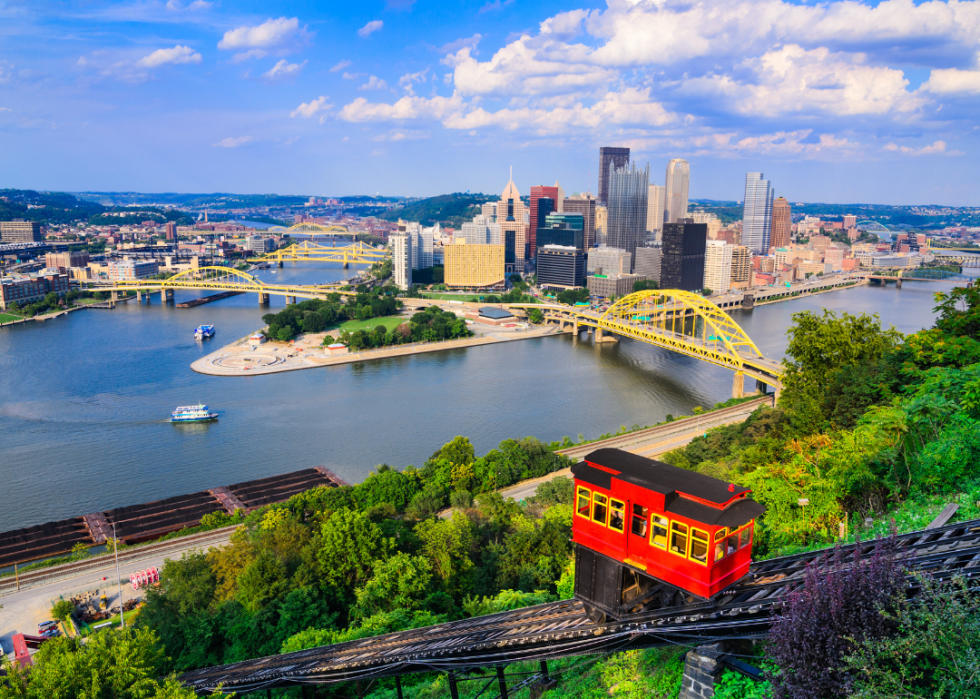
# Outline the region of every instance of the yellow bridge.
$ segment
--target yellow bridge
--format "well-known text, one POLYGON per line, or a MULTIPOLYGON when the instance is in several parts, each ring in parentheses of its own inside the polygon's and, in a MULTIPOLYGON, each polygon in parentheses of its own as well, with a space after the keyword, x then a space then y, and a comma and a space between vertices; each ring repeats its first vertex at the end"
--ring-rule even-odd
POLYGON ((284 262, 301 261, 332 262, 342 264, 345 269, 351 264, 367 264, 371 265, 381 262, 390 257, 390 253, 386 250, 380 250, 359 242, 339 247, 331 247, 319 245, 308 241, 303 241, 251 259, 256 262, 276 262, 280 268, 284 262))
MULTIPOLYGON (((735 371, 732 397, 742 397, 744 393, 744 377, 749 376, 780 391, 783 368, 781 363, 765 357, 753 341, 730 316, 709 300, 697 294, 680 290, 649 290, 631 294, 618 300, 605 312, 556 305, 538 306, 550 321, 572 325, 577 332, 582 326, 594 329, 596 342, 615 341, 615 335, 627 337, 693 357, 735 371)), ((535 308, 534 304, 525 304, 523 308, 535 308)))
POLYGON ((160 291, 163 303, 173 299, 173 293, 175 289, 251 292, 259 294, 259 305, 268 305, 270 295, 285 296, 287 303, 295 303, 297 298, 310 299, 325 299, 328 294, 335 293, 350 295, 356 293, 340 291, 340 285, 293 285, 267 284, 245 272, 226 267, 210 266, 185 271, 166 279, 147 279, 120 281, 110 286, 98 287, 103 291, 111 291, 112 302, 118 300, 118 291, 135 291, 140 299, 143 293, 149 294, 160 291))
POLYGON ((352 236, 355 240, 358 233, 349 231, 345 226, 335 225, 325 225, 306 222, 308 223, 296 223, 289 227, 281 226, 273 226, 266 230, 271 232, 284 233, 298 232, 296 233, 323 234, 334 236, 352 236))

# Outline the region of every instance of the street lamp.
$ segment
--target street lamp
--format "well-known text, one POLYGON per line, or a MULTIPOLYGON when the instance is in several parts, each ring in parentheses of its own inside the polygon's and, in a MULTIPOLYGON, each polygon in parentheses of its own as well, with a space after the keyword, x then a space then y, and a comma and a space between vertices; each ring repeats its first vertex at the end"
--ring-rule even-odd
POLYGON ((125 628, 123 604, 123 599, 120 574, 119 570, 118 553, 118 540, 116 537, 115 525, 113 521, 112 525, 113 535, 113 545, 115 557, 115 562, 117 574, 117 580, 119 595, 120 612, 121 624, 120 628, 125 628))

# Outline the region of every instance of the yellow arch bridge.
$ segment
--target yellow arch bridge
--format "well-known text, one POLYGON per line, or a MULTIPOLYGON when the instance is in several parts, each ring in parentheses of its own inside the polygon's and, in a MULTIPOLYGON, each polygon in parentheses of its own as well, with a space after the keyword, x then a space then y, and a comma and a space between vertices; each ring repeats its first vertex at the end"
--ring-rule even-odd
POLYGON ((138 298, 144 293, 148 294, 160 291, 163 303, 173 299, 173 292, 177 289, 247 292, 258 293, 260 305, 267 305, 271 295, 285 296, 287 303, 295 303, 298 298, 307 299, 325 299, 329 293, 338 293, 347 295, 355 293, 340 291, 340 285, 292 285, 268 284, 245 272, 226 267, 208 266, 184 271, 167 279, 145 279, 121 281, 107 287, 100 287, 100 290, 111 292, 113 302, 118 299, 118 291, 136 291, 138 298))
MULTIPOLYGON (((765 357, 754 342, 730 316, 709 300, 697 294, 680 290, 649 290, 631 294, 618 300, 604 312, 553 305, 537 307, 544 311, 547 319, 563 326, 570 325, 578 332, 583 326, 594 330, 596 342, 615 341, 615 336, 627 337, 693 357, 735 371, 732 397, 742 397, 744 393, 744 377, 748 376, 779 391, 781 387, 780 378, 783 371, 781 363, 765 357)), ((535 305, 521 305, 529 309, 535 305)))
POLYGON ((371 265, 381 262, 391 256, 387 250, 380 250, 360 242, 340 247, 331 247, 319 245, 308 241, 302 241, 255 258, 255 262, 276 262, 280 268, 284 262, 297 262, 308 261, 341 263, 345 269, 351 264, 366 264, 371 265))

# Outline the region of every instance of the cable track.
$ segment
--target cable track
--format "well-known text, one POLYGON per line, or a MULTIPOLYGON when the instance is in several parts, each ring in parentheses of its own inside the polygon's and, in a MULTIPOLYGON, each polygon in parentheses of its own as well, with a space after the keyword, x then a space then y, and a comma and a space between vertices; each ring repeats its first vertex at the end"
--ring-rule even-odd
MULTIPOLYGON (((597 625, 588 619, 580 602, 568 600, 269 657, 189 672, 180 679, 200 694, 209 694, 221 686, 228 690, 245 693, 278 686, 338 683, 429 671, 459 672, 516 662, 601 653, 646 645, 694 644, 739 638, 762 638, 768 633, 769 617, 787 593, 802 583, 807 565, 827 555, 828 549, 755 562, 747 576, 715 600, 639 613, 623 621, 597 625)), ((896 536, 896 555, 908 556, 910 570, 927 572, 941 578, 959 574, 971 577, 980 572, 980 519, 896 536)), ((869 541, 840 547, 849 554, 860 548, 862 558, 873 551, 877 542, 869 541)))

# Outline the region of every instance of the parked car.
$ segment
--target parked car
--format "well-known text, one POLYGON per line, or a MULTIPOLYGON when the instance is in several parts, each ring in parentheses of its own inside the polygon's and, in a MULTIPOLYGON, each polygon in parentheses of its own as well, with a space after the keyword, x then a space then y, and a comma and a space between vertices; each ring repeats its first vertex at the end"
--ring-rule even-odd
POLYGON ((39 633, 51 628, 57 627, 58 622, 53 620, 49 620, 40 623, 36 626, 39 633))
POLYGON ((51 638, 56 637, 61 635, 61 631, 55 627, 51 627, 40 633, 41 636, 51 638))

